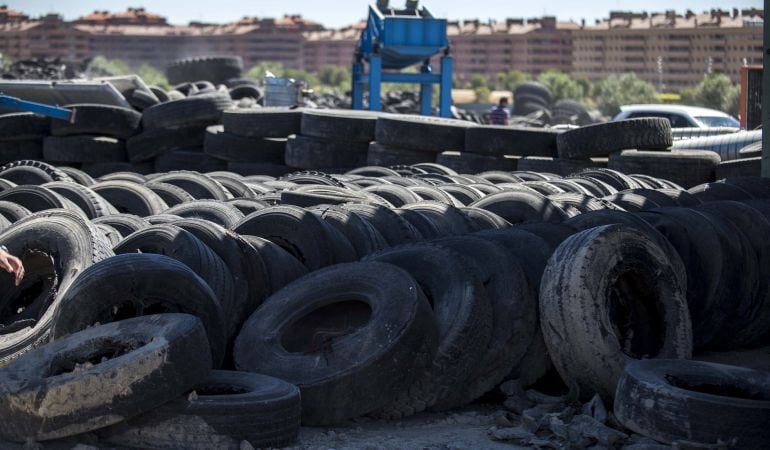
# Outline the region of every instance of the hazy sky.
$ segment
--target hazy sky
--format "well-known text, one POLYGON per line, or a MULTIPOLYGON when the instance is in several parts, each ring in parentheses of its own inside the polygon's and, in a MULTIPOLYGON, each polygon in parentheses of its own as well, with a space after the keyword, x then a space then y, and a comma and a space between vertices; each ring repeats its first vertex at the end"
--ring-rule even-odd
MULTIPOLYGON (((257 0, 102 0, 98 1, 78 0, 3 0, 9 7, 36 16, 51 12, 59 13, 69 20, 96 10, 122 11, 131 6, 136 7, 143 6, 148 10, 168 17, 172 23, 183 24, 190 21, 225 22, 237 20, 244 16, 273 17, 297 13, 331 27, 338 27, 350 24, 366 16, 367 5, 375 0, 283 0, 279 1, 257 0)), ((729 3, 716 1, 690 0, 647 0, 642 2, 625 0, 544 0, 539 1, 463 0, 425 0, 420 3, 425 6, 437 17, 453 19, 502 19, 508 17, 535 17, 545 15, 555 15, 562 20, 585 18, 589 21, 607 16, 608 10, 661 11, 675 7, 679 13, 689 9, 698 12, 719 7, 723 9, 756 7, 762 8, 762 1, 733 0, 729 3)), ((391 0, 392 5, 403 6, 404 0, 391 0)))

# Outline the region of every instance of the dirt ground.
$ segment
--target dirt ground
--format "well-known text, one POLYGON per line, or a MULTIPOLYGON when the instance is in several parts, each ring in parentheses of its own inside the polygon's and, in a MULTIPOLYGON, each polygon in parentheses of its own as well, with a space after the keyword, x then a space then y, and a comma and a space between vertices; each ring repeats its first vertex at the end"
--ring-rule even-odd
POLYGON ((524 447, 494 441, 488 437, 488 430, 496 424, 496 419, 501 413, 502 409, 501 405, 487 406, 482 405, 444 413, 424 413, 398 421, 387 421, 364 419, 351 422, 345 426, 326 428, 301 428, 299 444, 291 449, 311 450, 332 449, 338 450, 435 449, 449 450, 460 449, 519 449, 524 447))

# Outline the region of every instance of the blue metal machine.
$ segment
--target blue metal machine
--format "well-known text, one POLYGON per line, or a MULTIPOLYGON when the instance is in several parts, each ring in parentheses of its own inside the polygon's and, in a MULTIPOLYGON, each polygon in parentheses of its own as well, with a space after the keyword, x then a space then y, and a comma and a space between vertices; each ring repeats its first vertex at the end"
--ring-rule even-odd
POLYGON ((418 9, 416 0, 407 0, 406 8, 402 10, 389 9, 387 0, 379 0, 376 6, 370 5, 367 26, 363 31, 356 52, 352 75, 352 93, 353 109, 363 110, 364 91, 367 84, 369 89, 369 109, 373 111, 381 111, 380 95, 382 82, 420 84, 420 111, 422 115, 432 115, 432 85, 440 84, 439 112, 442 117, 450 117, 453 57, 450 55, 446 19, 434 19, 425 7, 418 9), (399 70, 423 62, 419 73, 384 72, 384 69, 399 70), (442 54, 439 74, 434 73, 431 64, 431 56, 442 54), (365 72, 365 62, 369 64, 369 72, 365 72))
POLYGON ((18 98, 2 94, 0 94, 0 108, 30 112, 42 115, 69 121, 73 121, 75 116, 74 110, 40 103, 22 100, 18 98))

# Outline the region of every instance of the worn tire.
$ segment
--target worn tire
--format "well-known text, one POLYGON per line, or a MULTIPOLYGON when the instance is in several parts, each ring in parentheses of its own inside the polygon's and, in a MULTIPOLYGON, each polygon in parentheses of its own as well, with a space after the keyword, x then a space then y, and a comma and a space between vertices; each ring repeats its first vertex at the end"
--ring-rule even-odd
POLYGON ((302 116, 302 110, 297 108, 279 108, 240 109, 233 109, 225 111, 222 116, 224 131, 242 136, 266 138, 285 138, 291 135, 299 134, 301 129, 300 125, 302 116))
POLYGON ((0 436, 17 442, 40 441, 65 437, 94 430, 143 413, 179 396, 204 379, 210 370, 211 362, 206 355, 206 336, 199 320, 189 315, 161 314, 93 327, 35 350, 0 370, 0 410, 6 418, 0 425, 0 436), (103 358, 112 359, 103 363, 103 358), (61 398, 70 399, 62 403, 61 398))
POLYGON ((54 342, 68 335, 73 335, 98 323, 102 324, 150 314, 186 313, 200 319, 208 337, 206 348, 210 348, 206 355, 196 354, 190 358, 200 357, 208 361, 207 365, 217 367, 221 364, 225 349, 225 338, 223 322, 223 312, 214 293, 205 281, 184 264, 167 256, 151 254, 127 254, 116 256, 93 265, 63 291, 61 301, 62 307, 58 308, 51 331, 51 338, 54 342))
POLYGON ((144 217, 162 213, 168 208, 164 201, 156 193, 140 184, 127 181, 113 180, 115 181, 101 181, 91 186, 92 190, 101 196, 111 204, 117 211, 144 217))
POLYGON ((557 156, 556 138, 559 132, 551 129, 541 129, 529 127, 503 126, 486 125, 488 126, 471 127, 466 130, 464 151, 479 154, 553 157, 557 156))
POLYGON ((635 361, 627 366, 618 384, 613 411, 619 422, 632 431, 668 444, 679 442, 694 446, 726 446, 736 448, 764 448, 770 440, 770 431, 766 425, 770 422, 770 376, 767 372, 720 364, 694 361, 657 360, 635 361), (719 418, 718 425, 714 421, 715 416, 719 418))
POLYGON ((302 423, 306 425, 330 425, 368 413, 381 407, 409 386, 419 374, 427 368, 436 351, 438 336, 429 305, 416 281, 405 271, 389 264, 369 262, 338 265, 311 273, 271 296, 247 321, 236 341, 234 351, 235 364, 238 369, 268 374, 288 381, 300 387, 302 398, 302 423), (324 319, 323 311, 330 308, 339 320, 324 319), (317 362, 321 354, 326 362, 320 367, 317 362))
POLYGON ((467 129, 476 125, 471 122, 435 117, 430 117, 414 115, 384 115, 377 119, 376 130, 376 141, 384 145, 436 153, 444 151, 463 151, 465 146, 465 133, 467 129))
POLYGON ((671 265, 665 252, 644 234, 633 228, 620 225, 607 225, 577 233, 568 239, 554 252, 543 274, 540 296, 540 311, 545 341, 556 369, 574 393, 582 398, 589 398, 597 393, 606 399, 614 398, 616 385, 626 363, 635 359, 654 357, 690 358, 692 351, 692 332, 685 294, 686 282, 671 265), (596 271, 597 266, 607 270, 596 271))
POLYGON ((685 188, 689 188, 699 184, 715 181, 715 171, 720 161, 719 155, 711 151, 699 150, 676 150, 669 152, 658 152, 628 150, 618 153, 610 154, 608 168, 627 174, 644 174, 675 182, 685 188))
POLYGON ((584 126, 576 129, 565 131, 557 136, 558 157, 570 159, 582 159, 607 156, 616 151, 631 149, 649 150, 662 149, 668 149, 672 144, 671 125, 667 118, 637 118, 584 126))
POLYGON ((135 110, 116 106, 96 104, 74 104, 66 106, 75 110, 74 121, 51 119, 51 136, 90 135, 107 136, 125 140, 138 132, 142 115, 135 110))
POLYGON ((297 438, 300 425, 300 391, 296 386, 269 376, 244 372, 214 370, 208 377, 193 387, 193 394, 183 396, 169 402, 158 408, 122 423, 98 431, 101 440, 114 445, 136 448, 177 449, 181 447, 193 450, 221 449, 239 450, 246 441, 254 448, 279 448, 292 444, 297 438))

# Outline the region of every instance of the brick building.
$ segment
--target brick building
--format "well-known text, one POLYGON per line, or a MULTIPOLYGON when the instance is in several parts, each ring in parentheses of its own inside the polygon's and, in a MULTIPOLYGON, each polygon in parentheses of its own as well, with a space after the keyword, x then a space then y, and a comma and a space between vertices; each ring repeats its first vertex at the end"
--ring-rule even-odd
POLYGON ((658 14, 613 12, 608 20, 572 31, 573 61, 572 73, 577 76, 584 76, 594 81, 605 78, 611 74, 634 72, 641 78, 656 85, 659 91, 674 91, 693 86, 703 79, 704 74, 715 72, 727 74, 735 82, 739 81, 741 64, 762 64, 762 41, 763 11, 754 9, 741 11, 736 9, 731 12, 714 10, 699 15, 689 11, 681 16, 672 11, 658 14))
MULTIPOLYGON (((700 14, 648 13, 612 12, 609 18, 591 25, 557 21, 555 17, 483 22, 476 20, 449 23, 448 32, 455 61, 455 79, 461 85, 474 74, 481 74, 491 79, 498 73, 516 69, 535 76, 550 68, 595 80, 602 79, 611 74, 633 72, 664 90, 672 91, 695 85, 709 72, 723 72, 738 82, 741 63, 761 64, 763 10, 726 11, 714 10, 700 14)), ((14 59, 41 57, 57 57, 75 62, 98 55, 124 60, 134 68, 146 63, 162 69, 171 61, 181 57, 217 54, 242 56, 247 67, 262 62, 280 62, 289 67, 315 72, 325 65, 350 66, 363 22, 338 30, 328 30, 316 23, 296 15, 273 19, 246 17, 236 22, 225 24, 191 23, 187 25, 171 25, 162 17, 137 7, 120 13, 98 11, 70 22, 54 14, 33 20, 22 13, 0 6, 0 53, 14 59)))

